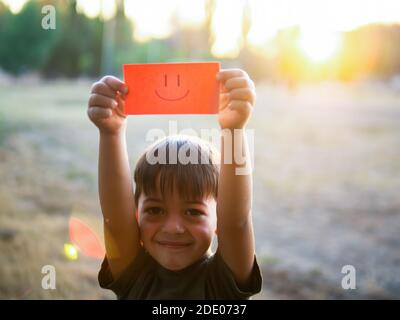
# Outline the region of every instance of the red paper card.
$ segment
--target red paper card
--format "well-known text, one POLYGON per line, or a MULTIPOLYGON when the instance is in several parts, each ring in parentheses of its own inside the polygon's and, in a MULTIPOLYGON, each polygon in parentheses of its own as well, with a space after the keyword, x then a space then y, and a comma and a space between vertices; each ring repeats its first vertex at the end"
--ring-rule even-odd
POLYGON ((170 63, 148 64, 127 64, 123 65, 124 80, 129 89, 128 93, 125 100, 125 114, 213 114, 218 113, 218 106, 219 84, 216 79, 216 75, 219 71, 221 65, 217 62, 197 62, 195 63, 170 63))

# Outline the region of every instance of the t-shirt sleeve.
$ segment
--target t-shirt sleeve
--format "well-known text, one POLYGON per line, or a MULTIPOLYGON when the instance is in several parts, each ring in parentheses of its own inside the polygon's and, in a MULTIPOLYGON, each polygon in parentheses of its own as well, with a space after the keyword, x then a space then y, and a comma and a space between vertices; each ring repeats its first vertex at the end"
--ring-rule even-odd
POLYGON ((109 266, 108 260, 106 255, 103 261, 98 275, 98 279, 100 287, 111 290, 116 294, 118 299, 122 299, 128 295, 130 290, 142 272, 145 272, 151 265, 151 258, 149 254, 141 247, 136 257, 128 267, 121 274, 118 278, 114 279, 109 266))
POLYGON ((254 258, 253 268, 246 288, 239 288, 230 269, 223 259, 218 250, 217 250, 209 267, 211 285, 213 288, 215 299, 248 299, 252 296, 260 292, 262 288, 262 277, 255 255, 254 258))

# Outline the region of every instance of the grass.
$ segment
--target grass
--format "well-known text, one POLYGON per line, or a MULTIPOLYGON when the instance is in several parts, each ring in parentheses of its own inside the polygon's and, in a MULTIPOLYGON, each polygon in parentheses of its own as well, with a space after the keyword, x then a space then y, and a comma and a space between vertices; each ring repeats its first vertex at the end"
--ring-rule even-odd
MULTIPOLYGON (((255 129, 254 214, 256 241, 259 262, 266 276, 276 276, 276 281, 266 288, 258 298, 331 297, 347 298, 333 286, 340 285, 340 266, 351 263, 359 266, 358 295, 366 297, 371 293, 382 292, 391 297, 400 297, 400 284, 394 281, 389 289, 377 277, 372 280, 363 276, 372 270, 388 279, 399 270, 396 260, 400 204, 397 193, 400 188, 399 166, 400 116, 399 93, 380 88, 375 91, 370 85, 336 85, 306 86, 295 92, 289 92, 283 87, 257 84, 258 100, 248 128, 255 129), (290 290, 286 292, 279 279, 290 282, 290 290), (318 269, 318 283, 311 283, 318 269), (315 291, 300 287, 306 284, 315 291)), ((101 213, 98 202, 97 187, 97 163, 98 133, 86 117, 86 106, 91 83, 87 81, 57 81, 37 83, 18 83, 0 88, 0 236, 0 299, 113 299, 113 294, 99 288, 96 277, 101 261, 81 256, 77 261, 69 261, 63 254, 63 244, 69 241, 68 220, 71 215, 87 221, 101 237, 101 213), (57 290, 41 289, 41 268, 47 264, 55 265, 57 273, 57 290)), ((148 143, 145 138, 149 128, 159 128, 168 133, 169 120, 178 119, 178 128, 218 128, 215 116, 166 116, 160 117, 142 116, 130 118, 127 133, 128 149, 132 168, 139 154, 148 143)))

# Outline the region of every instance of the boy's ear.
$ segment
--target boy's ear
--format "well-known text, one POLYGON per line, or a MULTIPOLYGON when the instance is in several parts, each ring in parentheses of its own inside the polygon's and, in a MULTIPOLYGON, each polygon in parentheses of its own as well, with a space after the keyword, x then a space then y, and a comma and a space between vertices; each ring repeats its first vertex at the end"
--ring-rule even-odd
POLYGON ((137 207, 135 215, 136 217, 136 221, 139 222, 139 218, 138 214, 139 216, 138 209, 137 207))

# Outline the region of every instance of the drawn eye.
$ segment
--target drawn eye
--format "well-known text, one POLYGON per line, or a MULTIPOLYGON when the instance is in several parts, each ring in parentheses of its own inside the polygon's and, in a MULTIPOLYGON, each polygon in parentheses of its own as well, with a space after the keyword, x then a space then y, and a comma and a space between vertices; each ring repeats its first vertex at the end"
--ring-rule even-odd
POLYGON ((165 73, 164 78, 164 85, 166 88, 167 84, 167 76, 165 73))
POLYGON ((177 80, 178 88, 180 85, 180 76, 178 73, 177 80))

